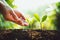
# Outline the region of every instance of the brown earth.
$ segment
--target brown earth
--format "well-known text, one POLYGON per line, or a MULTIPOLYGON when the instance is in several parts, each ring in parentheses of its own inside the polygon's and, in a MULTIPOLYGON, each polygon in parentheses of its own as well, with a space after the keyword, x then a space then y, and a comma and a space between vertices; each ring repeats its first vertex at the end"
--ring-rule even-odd
POLYGON ((48 31, 48 30, 43 31, 45 30, 0 30, 0 40, 60 40, 60 31, 52 30, 48 31))

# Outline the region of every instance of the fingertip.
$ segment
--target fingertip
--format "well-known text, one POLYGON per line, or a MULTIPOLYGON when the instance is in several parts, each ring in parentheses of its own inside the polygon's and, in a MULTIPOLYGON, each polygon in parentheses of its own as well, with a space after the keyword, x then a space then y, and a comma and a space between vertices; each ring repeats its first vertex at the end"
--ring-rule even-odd
POLYGON ((28 26, 29 24, 28 23, 24 23, 24 26, 28 26))

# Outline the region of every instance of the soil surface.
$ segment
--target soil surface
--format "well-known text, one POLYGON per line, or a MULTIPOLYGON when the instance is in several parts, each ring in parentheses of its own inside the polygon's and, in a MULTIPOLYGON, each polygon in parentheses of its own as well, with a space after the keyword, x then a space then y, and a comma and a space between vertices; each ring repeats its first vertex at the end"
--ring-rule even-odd
POLYGON ((48 31, 48 30, 43 31, 45 30, 0 30, 0 40, 60 40, 60 31, 52 30, 48 31))

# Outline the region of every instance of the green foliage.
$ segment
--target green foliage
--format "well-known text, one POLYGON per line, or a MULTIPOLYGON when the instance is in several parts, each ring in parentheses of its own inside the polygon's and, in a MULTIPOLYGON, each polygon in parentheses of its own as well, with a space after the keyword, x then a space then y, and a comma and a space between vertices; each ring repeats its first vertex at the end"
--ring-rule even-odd
POLYGON ((59 8, 60 10, 60 2, 57 2, 56 4, 57 8, 59 8))
POLYGON ((37 20, 38 21, 40 22, 40 16, 38 14, 34 14, 34 16, 37 20))
POLYGON ((57 2, 56 5, 56 11, 60 13, 60 2, 57 2))
POLYGON ((42 22, 43 22, 47 19, 47 15, 44 15, 42 18, 42 22))
POLYGON ((9 7, 16 8, 17 6, 13 4, 14 0, 4 0, 11 6, 9 7))
POLYGON ((4 22, 4 19, 1 13, 0 14, 0 21, 4 22))

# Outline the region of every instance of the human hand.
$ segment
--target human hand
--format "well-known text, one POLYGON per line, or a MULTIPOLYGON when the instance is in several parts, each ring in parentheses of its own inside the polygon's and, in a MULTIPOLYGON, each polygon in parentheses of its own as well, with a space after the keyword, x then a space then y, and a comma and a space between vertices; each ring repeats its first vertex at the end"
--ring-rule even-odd
POLYGON ((21 25, 24 26, 28 26, 28 23, 24 20, 26 20, 24 16, 23 17, 22 13, 16 10, 13 11, 16 13, 16 14, 18 18, 18 21, 17 19, 16 23, 21 25))
POLYGON ((11 21, 18 24, 22 26, 28 26, 28 23, 24 20, 26 20, 24 16, 22 15, 23 14, 16 10, 11 11, 13 10, 7 10, 4 12, 5 14, 3 14, 5 19, 9 21, 11 21), (15 13, 16 16, 15 17, 13 13, 15 13), (7 13, 5 13, 5 12, 6 12, 7 13), (13 18, 13 16, 14 16, 14 17, 13 18))
POLYGON ((27 26, 29 24, 25 21, 25 17, 19 12, 20 11, 14 10, 8 6, 4 5, 4 3, 0 2, 0 11, 3 15, 3 16, 6 20, 11 21, 18 24, 23 26, 27 26))

